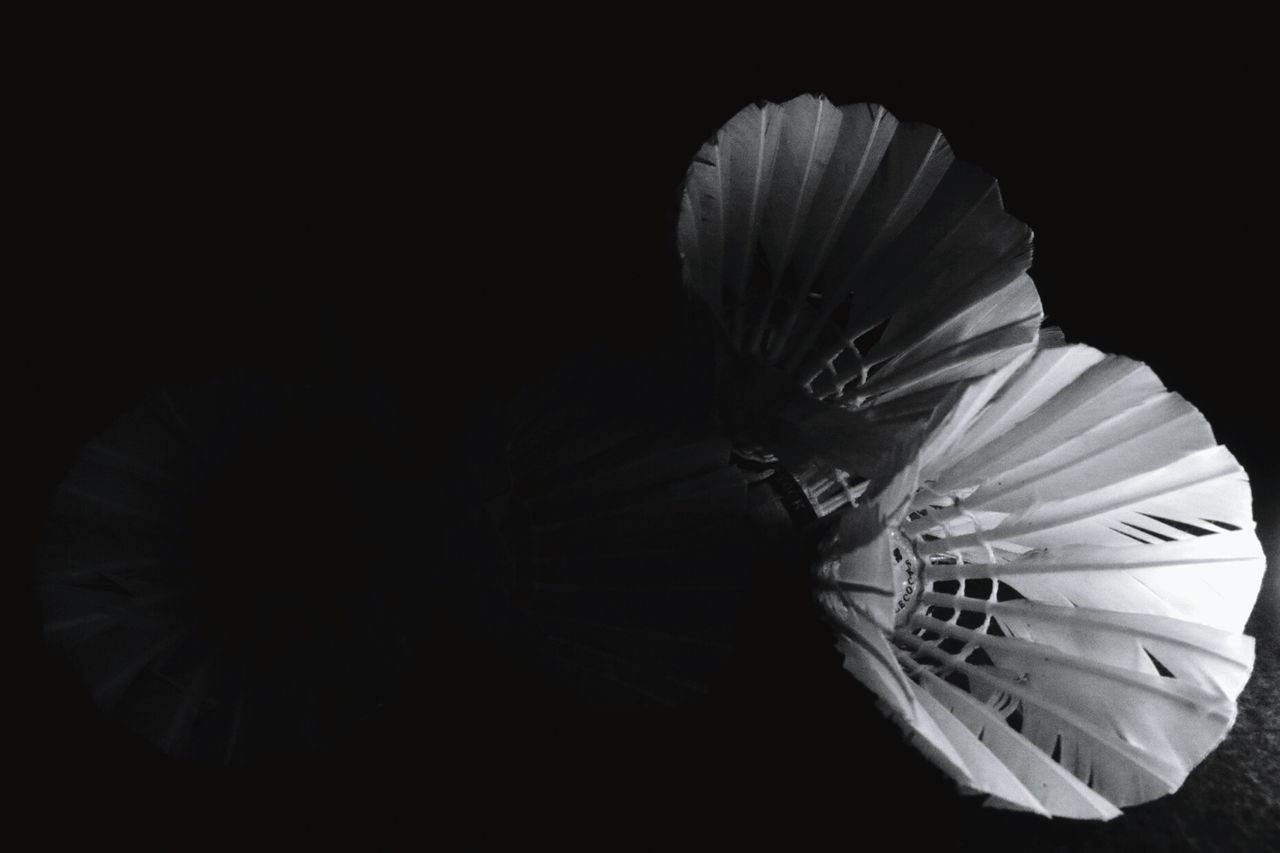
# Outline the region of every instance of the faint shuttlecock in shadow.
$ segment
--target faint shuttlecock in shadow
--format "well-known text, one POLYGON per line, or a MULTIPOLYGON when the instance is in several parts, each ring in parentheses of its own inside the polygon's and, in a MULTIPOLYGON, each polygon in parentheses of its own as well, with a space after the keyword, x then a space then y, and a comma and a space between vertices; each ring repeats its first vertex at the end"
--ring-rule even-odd
POLYGON ((686 361, 669 370, 625 358, 579 359, 526 386, 485 429, 472 432, 485 446, 473 453, 465 487, 479 533, 470 540, 487 552, 476 560, 508 605, 518 639, 511 650, 536 679, 537 692, 564 707, 663 707, 683 705, 707 696, 733 654, 752 588, 754 554, 759 551, 762 515, 753 509, 746 476, 731 461, 731 447, 711 412, 709 389, 686 361))
POLYGON ((53 495, 38 574, 45 635, 83 682, 90 699, 104 713, 164 753, 207 763, 232 764, 330 747, 345 739, 395 694, 408 661, 419 612, 421 575, 405 568, 413 553, 414 509, 419 505, 394 415, 369 384, 339 378, 310 383, 241 376, 152 392, 87 444, 53 495))

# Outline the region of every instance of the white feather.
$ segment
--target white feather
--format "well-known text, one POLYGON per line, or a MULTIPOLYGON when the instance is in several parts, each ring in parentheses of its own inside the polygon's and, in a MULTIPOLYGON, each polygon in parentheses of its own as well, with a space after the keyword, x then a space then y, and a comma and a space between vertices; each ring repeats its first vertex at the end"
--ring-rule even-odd
POLYGON ((1000 804, 1021 805, 1005 793, 1006 785, 999 768, 1003 768, 1014 776, 1035 799, 1041 813, 1083 819, 1110 819, 1120 814, 1119 809, 1099 795, 1007 724, 1006 719, 989 707, 925 668, 908 659, 908 664, 916 667, 923 687, 939 700, 954 717, 979 737, 998 765, 984 773, 976 790, 990 793, 1000 804))
MULTIPOLYGON (((831 406, 868 411, 893 404, 892 411, 866 422, 895 441, 928 417, 950 389, 1031 354, 1043 313, 1028 270, 1031 231, 1004 211, 996 182, 973 166, 956 161, 940 131, 923 125, 899 122, 882 107, 863 103, 837 108, 824 98, 805 95, 779 105, 749 106, 733 117, 699 152, 690 166, 682 198, 678 236, 688 290, 709 307, 734 353, 738 407, 756 413, 788 408, 794 447, 781 446, 777 428, 761 422, 751 440, 773 452, 789 468, 805 468, 816 459, 827 459, 826 476, 838 458, 864 466, 868 455, 825 445, 842 440, 841 431, 816 422, 818 411, 776 401, 775 373, 797 395, 811 394, 831 406)), ((858 479, 872 475, 863 467, 844 468, 858 479)))
POLYGON ((898 616, 889 634, 905 674, 954 714, 987 747, 984 755, 933 712, 933 728, 948 734, 967 765, 956 781, 1015 807, 1026 807, 1008 773, 1050 814, 1110 818, 1115 807, 1137 804, 1173 791, 1225 735, 1235 717, 1235 701, 1253 669, 1253 640, 1240 634, 1259 591, 1265 561, 1253 527, 1248 478, 1192 405, 1166 390, 1148 367, 1081 346, 1049 348, 948 393, 931 417, 918 458, 920 487, 909 504, 877 503, 875 490, 848 518, 884 519, 880 543, 861 530, 857 548, 825 556, 854 589, 866 578, 886 578, 886 542, 911 541, 920 559, 925 589, 916 608, 898 616), (986 754, 996 757, 1007 773, 988 766, 986 754), (1028 744, 1040 751, 1029 761, 1028 744))

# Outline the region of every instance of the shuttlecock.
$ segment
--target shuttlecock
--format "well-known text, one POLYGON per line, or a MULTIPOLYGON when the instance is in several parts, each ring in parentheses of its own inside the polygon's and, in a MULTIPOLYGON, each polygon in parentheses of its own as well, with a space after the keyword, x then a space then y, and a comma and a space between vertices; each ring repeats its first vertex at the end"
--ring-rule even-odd
POLYGON ((878 105, 834 106, 824 98, 804 95, 780 105, 749 106, 733 117, 693 158, 683 191, 678 237, 687 289, 713 316, 724 348, 721 393, 729 427, 745 442, 761 446, 796 474, 806 470, 805 487, 827 511, 864 486, 899 442, 918 428, 952 387, 996 369, 1033 349, 1043 314, 1035 287, 1026 273, 1031 261, 1031 231, 1004 211, 996 182, 978 168, 955 159, 942 133, 923 124, 900 122, 878 105))
POLYGON ((1138 363, 1061 343, 1061 333, 1043 330, 1040 301, 1029 276, 1031 233, 1003 210, 995 180, 953 157, 937 129, 897 121, 878 105, 837 106, 808 96, 742 110, 698 152, 686 180, 678 233, 686 287, 715 320, 721 347, 721 409, 739 446, 785 470, 805 494, 812 518, 843 510, 818 560, 819 595, 836 622, 847 668, 876 693, 918 746, 968 790, 986 793, 994 803, 1054 815, 1101 818, 1174 790, 1231 727, 1237 697, 1252 668, 1252 641, 1240 633, 1259 590, 1264 557, 1253 531, 1247 478, 1198 413, 1138 363))
POLYGON ((708 694, 734 651, 738 628, 753 585, 752 561, 758 532, 743 471, 731 464, 731 445, 715 424, 706 387, 689 379, 686 363, 673 373, 633 359, 582 359, 525 388, 500 417, 489 448, 475 454, 467 502, 482 519, 473 543, 490 549, 476 564, 491 567, 492 582, 510 601, 510 619, 520 632, 517 653, 552 699, 592 707, 680 705, 708 694))
POLYGON ((1259 590, 1265 560, 1254 530, 1248 479, 1196 409, 1164 387, 1147 366, 1083 346, 1056 346, 954 392, 934 414, 917 455, 846 513, 824 545, 818 569, 820 597, 837 624, 846 668, 869 687, 919 748, 967 790, 988 795, 993 804, 1061 816, 1108 819, 1131 806, 1172 792, 1225 735, 1235 719, 1235 702, 1253 667, 1253 640, 1241 633, 1259 590))
POLYGON ((405 555, 416 549, 411 518, 420 489, 406 476, 405 449, 395 438, 396 425, 369 386, 332 381, 306 385, 248 377, 155 391, 88 442, 55 492, 43 540, 39 577, 45 636, 70 665, 101 712, 161 752, 206 763, 229 764, 334 746, 396 694, 411 656, 408 641, 421 617, 419 574, 404 571, 405 555))

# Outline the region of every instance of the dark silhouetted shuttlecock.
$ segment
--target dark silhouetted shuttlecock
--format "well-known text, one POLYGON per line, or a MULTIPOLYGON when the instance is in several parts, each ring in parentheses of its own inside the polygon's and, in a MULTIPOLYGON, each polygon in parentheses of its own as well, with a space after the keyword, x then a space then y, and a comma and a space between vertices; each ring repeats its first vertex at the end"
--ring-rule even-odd
POLYGON ((87 444, 56 492, 43 542, 39 579, 46 637, 65 655, 100 709, 165 753, 219 764, 311 750, 339 742, 397 691, 418 613, 415 590, 424 565, 415 542, 417 494, 393 420, 368 385, 338 381, 304 384, 245 378, 156 391, 87 444))

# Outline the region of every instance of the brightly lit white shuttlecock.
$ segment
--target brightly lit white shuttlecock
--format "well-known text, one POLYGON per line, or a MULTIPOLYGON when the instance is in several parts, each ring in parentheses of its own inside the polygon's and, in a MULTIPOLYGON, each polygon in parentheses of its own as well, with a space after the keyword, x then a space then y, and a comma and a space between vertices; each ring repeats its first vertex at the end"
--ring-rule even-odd
POLYGON ((709 309, 722 343, 722 396, 729 426, 798 475, 817 504, 841 499, 840 480, 865 485, 905 435, 920 427, 940 400, 959 383, 983 376, 1034 349, 1043 314, 1037 292, 1027 273, 1031 260, 1031 230, 1004 210, 996 181, 973 165, 957 160, 938 129, 896 119, 881 106, 863 103, 837 108, 824 98, 804 95, 778 105, 747 106, 722 127, 694 158, 684 186, 678 236, 687 289, 709 309))
POLYGON ((837 623, 846 668, 873 691, 918 747, 966 790, 988 795, 993 804, 1060 816, 1107 819, 1126 807, 1172 792, 1227 733, 1235 718, 1237 697, 1253 669, 1253 639, 1241 634, 1259 591, 1265 558, 1254 531, 1248 478, 1227 449, 1217 444, 1205 418, 1140 363, 1080 346, 1044 347, 1023 365, 1013 364, 953 395, 939 408, 914 459, 843 515, 824 547, 819 568, 820 596, 837 623))

